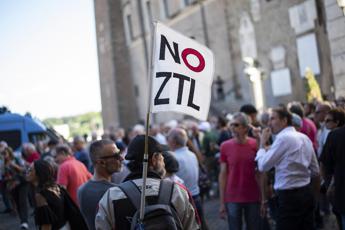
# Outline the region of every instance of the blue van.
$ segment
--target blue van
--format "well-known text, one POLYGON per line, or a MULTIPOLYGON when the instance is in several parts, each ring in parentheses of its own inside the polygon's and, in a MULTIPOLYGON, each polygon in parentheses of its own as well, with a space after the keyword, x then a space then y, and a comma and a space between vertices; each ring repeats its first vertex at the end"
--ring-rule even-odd
POLYGON ((53 139, 58 140, 59 138, 54 132, 54 131, 46 127, 42 122, 37 119, 33 118, 28 114, 23 116, 19 114, 8 112, 4 112, 6 113, 0 114, 0 141, 4 141, 15 151, 21 151, 21 147, 23 143, 31 142, 36 145, 40 141, 45 141, 49 139, 53 139))

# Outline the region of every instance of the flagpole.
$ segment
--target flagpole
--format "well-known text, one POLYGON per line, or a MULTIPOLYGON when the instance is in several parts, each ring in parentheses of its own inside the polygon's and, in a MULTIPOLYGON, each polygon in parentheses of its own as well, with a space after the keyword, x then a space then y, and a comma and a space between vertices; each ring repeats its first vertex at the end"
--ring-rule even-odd
POLYGON ((155 44, 154 40, 155 36, 154 24, 152 24, 150 29, 151 33, 151 47, 152 51, 151 53, 151 57, 149 60, 150 66, 149 64, 148 73, 149 82, 148 101, 148 105, 146 117, 146 124, 145 143, 144 152, 143 165, 142 178, 143 180, 141 197, 140 208, 140 213, 139 218, 140 224, 142 224, 144 219, 145 209, 145 203, 146 185, 148 166, 148 140, 150 121, 150 116, 151 112, 150 110, 151 104, 152 78, 151 74, 152 74, 154 50, 155 50, 155 44))

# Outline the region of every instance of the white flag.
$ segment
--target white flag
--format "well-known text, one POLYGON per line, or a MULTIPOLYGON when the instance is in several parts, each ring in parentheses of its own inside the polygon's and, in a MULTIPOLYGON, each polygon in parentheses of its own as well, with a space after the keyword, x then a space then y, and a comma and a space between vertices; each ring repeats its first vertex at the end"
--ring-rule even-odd
POLYGON ((153 69, 152 70, 150 107, 151 113, 159 112, 172 111, 187 114, 201 120, 206 120, 208 115, 211 97, 211 89, 214 71, 214 56, 211 50, 204 46, 198 43, 194 40, 184 36, 160 23, 156 23, 155 27, 154 42, 154 46, 152 60, 153 69))

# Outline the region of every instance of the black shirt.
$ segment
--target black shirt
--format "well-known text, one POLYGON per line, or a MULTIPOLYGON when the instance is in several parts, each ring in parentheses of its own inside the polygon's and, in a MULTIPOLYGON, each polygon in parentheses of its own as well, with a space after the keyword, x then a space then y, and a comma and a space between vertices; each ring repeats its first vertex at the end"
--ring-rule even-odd
POLYGON ((39 193, 46 199, 48 205, 40 206, 42 207, 37 207, 35 210, 35 221, 36 225, 40 226, 45 225, 52 225, 52 230, 59 229, 66 224, 67 221, 65 217, 64 206, 64 198, 63 194, 58 186, 54 187, 48 188, 42 189, 39 193))
POLYGON ((345 169, 344 171, 345 165, 345 127, 342 127, 330 132, 328 136, 322 153, 319 160, 323 163, 325 171, 326 176, 334 175, 335 195, 335 201, 334 208, 339 212, 343 214, 345 213, 345 169))

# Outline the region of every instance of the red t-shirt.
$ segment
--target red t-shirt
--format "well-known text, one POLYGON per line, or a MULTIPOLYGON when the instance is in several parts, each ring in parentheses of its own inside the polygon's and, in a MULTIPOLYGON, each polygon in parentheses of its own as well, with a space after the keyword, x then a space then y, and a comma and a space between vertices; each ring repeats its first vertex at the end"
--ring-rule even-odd
POLYGON ((84 164, 77 160, 73 157, 69 157, 71 158, 68 158, 59 166, 57 178, 57 182, 58 184, 66 186, 66 188, 68 192, 71 197, 75 202, 77 205, 77 191, 80 186, 89 180, 92 176, 86 168, 84 164))
POLYGON ((258 184, 255 177, 255 159, 257 148, 256 140, 248 137, 247 143, 243 144, 238 144, 234 138, 224 142, 221 146, 220 151, 221 155, 220 156, 220 163, 226 163, 227 167, 227 178, 225 191, 224 196, 224 202, 238 202, 242 203, 247 202, 256 202, 260 201, 260 192, 258 184))
POLYGON ((33 162, 39 159, 40 158, 40 154, 36 152, 32 152, 30 155, 30 156, 27 157, 26 161, 31 164, 33 162))

